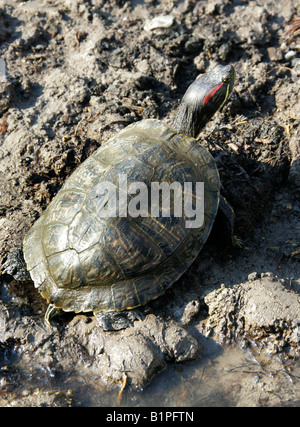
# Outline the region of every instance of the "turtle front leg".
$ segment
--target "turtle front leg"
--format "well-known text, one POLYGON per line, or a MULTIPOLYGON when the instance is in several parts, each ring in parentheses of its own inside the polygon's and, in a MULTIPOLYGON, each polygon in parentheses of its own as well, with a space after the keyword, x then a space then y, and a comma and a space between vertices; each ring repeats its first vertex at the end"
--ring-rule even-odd
POLYGON ((137 310, 125 310, 118 312, 106 312, 94 313, 95 317, 96 317, 99 324, 103 329, 105 331, 114 331, 134 326, 134 320, 143 320, 144 318, 143 314, 137 310))

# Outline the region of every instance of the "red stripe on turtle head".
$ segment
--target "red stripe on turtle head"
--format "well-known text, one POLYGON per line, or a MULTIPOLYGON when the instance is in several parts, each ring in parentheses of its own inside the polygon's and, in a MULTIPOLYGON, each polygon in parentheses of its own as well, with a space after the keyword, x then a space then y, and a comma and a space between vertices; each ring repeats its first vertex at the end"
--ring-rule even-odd
POLYGON ((223 85, 223 83, 221 83, 221 84, 212 88, 205 97, 203 101, 203 104, 202 105, 204 106, 223 85))

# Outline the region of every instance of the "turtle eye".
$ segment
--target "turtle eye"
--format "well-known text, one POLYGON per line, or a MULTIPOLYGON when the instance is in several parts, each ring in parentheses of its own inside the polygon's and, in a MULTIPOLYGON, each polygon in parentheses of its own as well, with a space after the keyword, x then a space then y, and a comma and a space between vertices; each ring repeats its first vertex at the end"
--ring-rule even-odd
POLYGON ((227 82, 231 80, 231 75, 230 74, 226 75, 223 79, 223 82, 227 82))

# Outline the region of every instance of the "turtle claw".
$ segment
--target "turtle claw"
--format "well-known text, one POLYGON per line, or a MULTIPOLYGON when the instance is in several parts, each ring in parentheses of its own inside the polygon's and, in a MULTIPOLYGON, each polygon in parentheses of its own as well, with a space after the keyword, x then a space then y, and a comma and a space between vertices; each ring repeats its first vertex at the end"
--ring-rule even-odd
POLYGON ((114 312, 106 312, 94 313, 95 317, 96 317, 99 324, 103 329, 105 331, 114 331, 127 328, 128 327, 134 327, 134 320, 143 320, 144 318, 143 314, 137 310, 124 310, 126 311, 114 312))
POLYGON ((243 248, 244 244, 242 240, 236 235, 234 233, 235 214, 233 209, 232 207, 226 199, 220 193, 219 208, 219 209, 223 217, 223 229, 225 232, 225 236, 229 243, 234 247, 239 248, 243 248))
POLYGON ((242 239, 235 235, 233 235, 232 238, 232 243, 234 247, 239 248, 244 248, 245 246, 245 245, 242 239))

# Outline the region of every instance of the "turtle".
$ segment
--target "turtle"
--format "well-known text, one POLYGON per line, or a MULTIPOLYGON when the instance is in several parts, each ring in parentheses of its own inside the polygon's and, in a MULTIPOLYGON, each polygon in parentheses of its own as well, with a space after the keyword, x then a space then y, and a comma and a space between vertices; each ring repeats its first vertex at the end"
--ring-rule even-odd
MULTIPOLYGON (((223 106, 231 94, 235 78, 235 71, 232 65, 219 65, 211 71, 197 77, 184 94, 174 121, 171 127, 159 119, 144 119, 129 125, 102 145, 74 171, 24 238, 22 250, 6 260, 4 272, 12 274, 14 264, 23 262, 23 272, 29 273, 34 285, 49 304, 45 316, 46 323, 50 324, 50 319, 59 312, 93 313, 104 330, 116 330, 132 326, 135 319, 141 319, 140 307, 164 294, 169 287, 181 277, 198 255, 209 235, 220 205, 225 211, 229 208, 220 194, 220 178, 214 158, 197 140, 200 131, 218 109, 223 106), (172 185, 175 181, 182 189, 189 182, 190 211, 179 210, 175 216, 177 193, 170 191, 169 211, 162 208, 164 200, 161 192, 156 193, 156 215, 153 214, 153 183, 172 185), (190 220, 198 201, 202 203, 202 222, 196 225, 190 220), (203 195, 194 194, 197 183, 203 183, 203 195), (113 209, 122 197, 123 203, 118 205, 119 210, 113 209)), ((18 273, 18 278, 24 278, 25 273, 18 273)))

